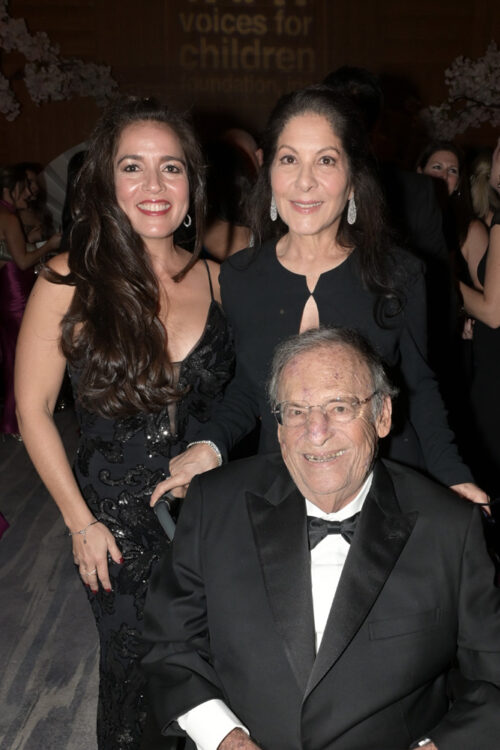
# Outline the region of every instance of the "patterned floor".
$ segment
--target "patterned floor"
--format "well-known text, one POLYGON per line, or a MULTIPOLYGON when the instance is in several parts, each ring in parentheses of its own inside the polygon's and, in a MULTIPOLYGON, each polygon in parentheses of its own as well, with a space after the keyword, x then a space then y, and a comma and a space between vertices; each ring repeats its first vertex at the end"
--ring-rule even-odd
MULTIPOLYGON (((22 444, 9 439, 0 443, 0 510, 11 525, 0 540, 0 749, 6 750, 96 750, 95 719, 97 688, 97 632, 84 592, 74 572, 69 544, 59 512, 38 478, 22 444)), ((55 416, 66 447, 70 454, 76 445, 76 428, 73 412, 64 410, 55 416)))

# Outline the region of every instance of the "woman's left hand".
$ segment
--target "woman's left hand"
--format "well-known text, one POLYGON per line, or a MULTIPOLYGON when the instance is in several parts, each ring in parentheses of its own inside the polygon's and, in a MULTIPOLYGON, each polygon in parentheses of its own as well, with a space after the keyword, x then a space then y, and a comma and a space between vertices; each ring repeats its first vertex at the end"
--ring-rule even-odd
POLYGON ((474 483, 462 483, 460 484, 452 485, 450 488, 458 494, 470 501, 481 505, 485 512, 489 515, 491 514, 489 503, 490 497, 474 483))
POLYGON ((108 561, 108 554, 115 563, 123 564, 122 554, 116 543, 114 536, 102 522, 94 522, 87 527, 84 535, 77 533, 72 533, 73 554, 74 562, 79 568, 80 575, 85 585, 89 587, 93 593, 97 593, 99 582, 106 592, 111 592, 112 588, 109 576, 108 561))

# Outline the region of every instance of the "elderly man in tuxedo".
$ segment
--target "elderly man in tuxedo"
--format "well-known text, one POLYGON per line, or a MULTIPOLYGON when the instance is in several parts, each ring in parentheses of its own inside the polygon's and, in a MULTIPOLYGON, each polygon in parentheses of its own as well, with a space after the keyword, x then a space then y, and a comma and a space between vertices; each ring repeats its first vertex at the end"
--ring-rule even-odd
POLYGON ((390 431, 392 390, 377 356, 357 333, 340 329, 317 329, 284 341, 274 356, 269 395, 277 418, 281 455, 260 456, 236 462, 194 478, 185 500, 174 541, 154 577, 146 610, 146 633, 153 646, 145 662, 157 715, 165 733, 183 729, 200 750, 399 750, 426 745, 429 750, 498 750, 500 739, 500 595, 493 585, 493 569, 485 550, 478 507, 412 470, 390 462, 376 460, 377 441, 390 431))

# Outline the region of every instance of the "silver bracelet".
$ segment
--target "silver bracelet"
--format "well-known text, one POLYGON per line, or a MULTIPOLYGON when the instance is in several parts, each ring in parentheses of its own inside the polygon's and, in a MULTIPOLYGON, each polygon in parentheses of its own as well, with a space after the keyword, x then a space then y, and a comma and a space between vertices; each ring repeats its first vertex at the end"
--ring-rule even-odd
POLYGON ((82 529, 74 532, 68 531, 68 536, 81 535, 84 537, 83 542, 84 544, 88 543, 86 541, 86 535, 87 529, 96 524, 100 522, 97 520, 93 520, 95 521, 91 522, 86 526, 82 529))
POLYGON ((216 455, 218 463, 218 467, 222 465, 223 461, 221 452, 217 446, 213 441, 209 440, 197 440, 199 441, 194 441, 188 444, 187 449, 195 445, 202 444, 208 445, 212 449, 216 455))

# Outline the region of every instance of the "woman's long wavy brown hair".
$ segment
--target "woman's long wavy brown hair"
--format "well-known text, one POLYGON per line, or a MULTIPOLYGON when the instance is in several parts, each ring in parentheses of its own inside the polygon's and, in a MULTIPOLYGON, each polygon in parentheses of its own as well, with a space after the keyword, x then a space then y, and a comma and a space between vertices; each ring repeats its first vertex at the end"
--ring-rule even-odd
MULTIPOLYGON (((142 121, 153 121, 167 125, 179 138, 186 160, 190 194, 190 210, 196 235, 192 257, 174 280, 180 281, 195 263, 200 253, 205 204, 204 173, 202 153, 190 124, 184 117, 151 99, 128 98, 117 101, 108 108, 98 123, 91 137, 84 163, 77 178, 72 209, 74 222, 69 237, 69 276, 60 276, 49 271, 47 276, 51 281, 75 285, 75 294, 61 325, 61 348, 67 360, 79 372, 78 398, 85 408, 106 417, 118 417, 146 411, 160 411, 168 402, 178 398, 173 369, 167 353, 167 333, 159 317, 160 300, 159 285, 142 240, 116 201, 113 164, 121 134, 128 125, 142 121)), ((182 244, 182 225, 173 236, 176 244, 182 244)))

